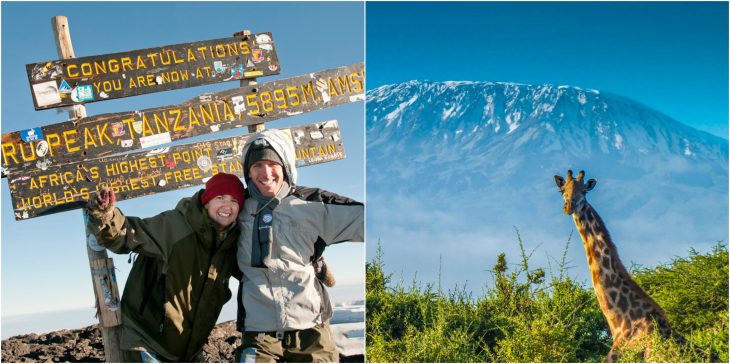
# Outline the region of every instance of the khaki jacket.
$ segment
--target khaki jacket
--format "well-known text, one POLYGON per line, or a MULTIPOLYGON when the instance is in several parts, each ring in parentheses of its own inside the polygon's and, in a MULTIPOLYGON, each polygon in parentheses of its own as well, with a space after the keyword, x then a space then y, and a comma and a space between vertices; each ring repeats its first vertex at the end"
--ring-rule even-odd
POLYGON ((247 198, 238 216, 241 232, 238 242, 237 258, 239 270, 243 273, 240 290, 242 306, 246 314, 239 314, 239 321, 243 321, 243 330, 249 332, 291 331, 308 329, 327 321, 331 317, 330 301, 316 276, 311 262, 318 245, 329 245, 347 241, 364 242, 364 205, 358 202, 318 190, 306 188, 296 189, 296 171, 294 150, 291 138, 285 132, 273 129, 268 129, 248 139, 243 150, 244 157, 255 139, 265 138, 282 159, 284 170, 290 178, 292 191, 280 200, 278 206, 274 209, 272 226, 274 241, 267 268, 254 267, 251 262, 254 219, 259 203, 252 198, 247 198))
POLYGON ((174 210, 170 210, 150 218, 125 217, 119 209, 115 209, 113 219, 108 224, 101 224, 93 218, 89 217, 88 226, 101 245, 118 254, 134 252, 138 254, 126 283, 122 299, 122 311, 123 329, 121 346, 123 350, 146 350, 155 352, 171 361, 193 361, 202 348, 217 320, 223 305, 231 298, 228 282, 236 266, 236 241, 240 231, 235 223, 225 232, 219 233, 214 230, 212 222, 200 202, 201 190, 192 197, 182 199, 174 210))

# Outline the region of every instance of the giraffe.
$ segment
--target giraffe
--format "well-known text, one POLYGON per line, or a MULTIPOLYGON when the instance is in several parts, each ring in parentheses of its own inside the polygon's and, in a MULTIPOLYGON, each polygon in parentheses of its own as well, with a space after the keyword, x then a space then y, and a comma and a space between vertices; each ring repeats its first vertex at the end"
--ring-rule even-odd
MULTIPOLYGON (((597 182, 594 178, 584 182, 585 171, 580 171, 577 178, 573 178, 571 169, 565 179, 557 175, 553 177, 564 198, 563 209, 566 215, 572 215, 583 242, 594 288, 601 310, 608 322, 613 339, 611 350, 606 358, 606 362, 615 362, 619 357, 618 349, 625 345, 637 344, 639 339, 656 329, 662 337, 671 337, 679 342, 685 342, 684 338, 672 332, 663 309, 633 280, 619 258, 618 252, 603 221, 586 199, 586 193, 594 188, 597 182)), ((648 356, 648 350, 644 348, 644 356, 648 356)))

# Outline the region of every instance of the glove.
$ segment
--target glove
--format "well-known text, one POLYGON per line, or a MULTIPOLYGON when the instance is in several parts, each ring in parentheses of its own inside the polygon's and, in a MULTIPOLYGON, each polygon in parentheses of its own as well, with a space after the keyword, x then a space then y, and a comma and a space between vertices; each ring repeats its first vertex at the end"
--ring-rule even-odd
POLYGON ((113 211, 115 207, 115 195, 112 189, 102 185, 90 198, 87 204, 87 208, 90 214, 99 221, 106 222, 110 221, 113 216, 113 211))
POLYGON ((324 260, 324 257, 319 257, 314 263, 315 272, 318 279, 326 286, 331 288, 336 284, 336 280, 332 272, 328 268, 324 260))

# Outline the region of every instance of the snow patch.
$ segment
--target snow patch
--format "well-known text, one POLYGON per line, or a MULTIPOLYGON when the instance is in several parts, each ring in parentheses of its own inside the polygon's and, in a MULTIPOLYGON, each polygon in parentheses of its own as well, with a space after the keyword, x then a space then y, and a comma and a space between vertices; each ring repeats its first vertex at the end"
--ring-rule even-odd
POLYGON ((446 109, 442 112, 441 119, 443 121, 444 121, 454 114, 460 107, 458 104, 454 103, 450 108, 446 109))
POLYGON ((399 117, 405 108, 406 108, 411 105, 418 99, 418 95, 415 95, 410 98, 412 99, 400 104, 396 109, 385 116, 384 118, 386 121, 386 127, 390 125, 395 119, 399 117))
POLYGON ((517 111, 506 116, 506 120, 509 126, 508 134, 510 134, 520 126, 519 120, 521 116, 521 112, 517 111))
POLYGON ((614 137, 615 141, 614 146, 615 146, 617 150, 621 150, 623 147, 623 137, 619 134, 615 134, 614 137))
POLYGON ((684 139, 685 148, 683 154, 686 156, 693 156, 694 154, 690 148, 690 142, 686 139, 684 139))

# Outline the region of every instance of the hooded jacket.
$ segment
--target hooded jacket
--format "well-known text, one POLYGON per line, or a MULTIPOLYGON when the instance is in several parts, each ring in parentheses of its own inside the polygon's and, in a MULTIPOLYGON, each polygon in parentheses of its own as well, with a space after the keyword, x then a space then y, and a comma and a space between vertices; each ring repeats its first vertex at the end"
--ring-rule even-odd
POLYGON ((134 263, 127 280, 122 298, 122 315, 123 329, 120 347, 124 350, 144 350, 156 352, 168 360, 187 362, 193 361, 202 348, 217 320, 223 305, 231 298, 228 282, 236 267, 235 243, 240 229, 234 222, 225 232, 216 232, 212 221, 200 201, 203 189, 192 197, 182 199, 174 210, 170 210, 150 218, 125 217, 117 207, 110 222, 103 224, 90 216, 88 226, 101 245, 118 254, 134 252, 139 254, 134 263))
MULTIPOLYGON (((288 193, 277 195, 282 196, 273 211, 272 229, 274 240, 266 267, 260 268, 252 265, 253 228, 259 202, 252 198, 247 198, 238 218, 241 232, 238 242, 237 259, 239 268, 243 274, 240 290, 240 298, 245 311, 244 332, 262 332, 304 330, 326 321, 331 317, 331 311, 326 309, 330 304, 325 291, 315 274, 314 268, 310 262, 318 247, 346 241, 364 241, 364 205, 355 201, 326 194, 322 190, 296 188, 296 171, 294 150, 291 135, 285 131, 268 129, 251 137, 244 146, 242 154, 246 158, 251 145, 256 139, 265 138, 280 157, 290 186, 288 193)), ((248 177, 248 171, 244 171, 249 189, 252 183, 248 177)))

